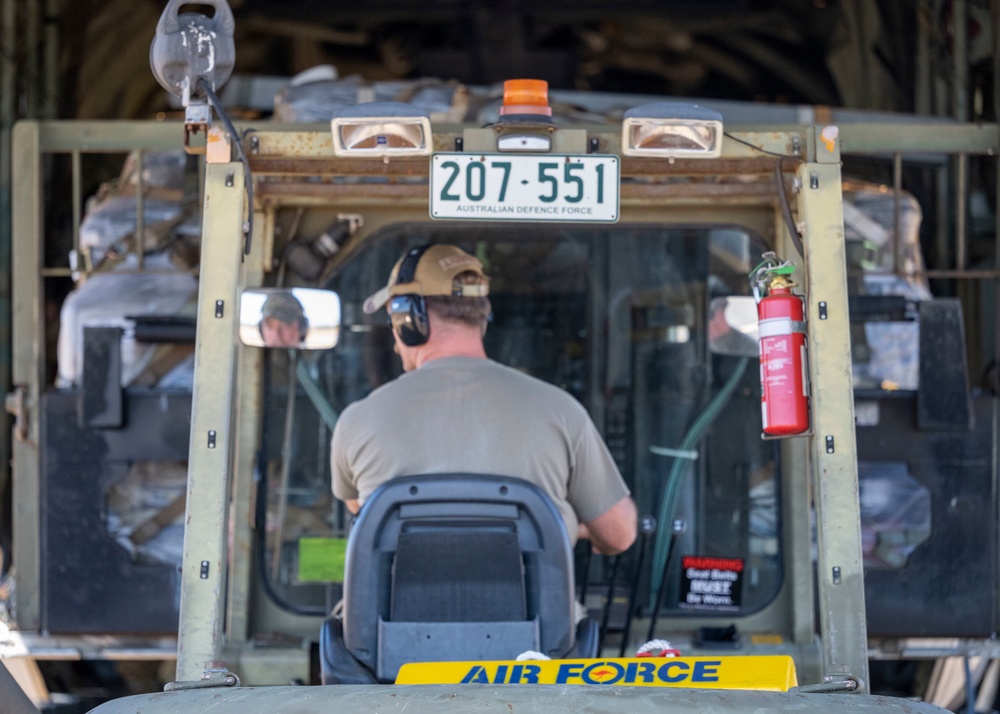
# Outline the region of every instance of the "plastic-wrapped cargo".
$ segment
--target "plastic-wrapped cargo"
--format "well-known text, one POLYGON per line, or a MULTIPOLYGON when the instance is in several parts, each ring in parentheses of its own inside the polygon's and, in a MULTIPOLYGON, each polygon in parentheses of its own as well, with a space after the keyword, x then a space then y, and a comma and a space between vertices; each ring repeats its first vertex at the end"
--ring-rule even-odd
MULTIPOLYGON (((142 156, 142 178, 144 186, 156 188, 183 190, 189 173, 196 165, 196 158, 182 151, 146 152, 142 156)), ((122 170, 119 182, 130 185, 138 185, 138 173, 139 161, 138 154, 133 153, 128 156, 122 170)))
MULTIPOLYGON (((294 123, 327 122, 340 110, 363 103, 392 101, 405 103, 426 110, 432 121, 446 123, 473 123, 484 125, 496 122, 502 105, 503 83, 475 86, 432 78, 369 82, 356 75, 339 78, 335 69, 328 65, 320 65, 300 73, 276 94, 273 117, 275 121, 294 123)), ((638 95, 613 95, 609 98, 592 93, 557 90, 549 93, 553 124, 560 126, 571 126, 621 122, 624 111, 647 99, 638 95)))
POLYGON ((103 188, 88 203, 88 210, 80 225, 80 246, 85 258, 74 256, 78 284, 61 305, 57 358, 58 366, 57 387, 69 388, 79 383, 83 369, 83 327, 121 327, 122 387, 138 383, 149 385, 158 383, 190 387, 191 362, 182 354, 171 360, 157 360, 157 368, 147 373, 157 354, 164 353, 164 346, 137 343, 129 316, 194 314, 198 282, 191 270, 197 265, 200 240, 200 221, 196 204, 185 195, 195 184, 190 170, 196 166, 183 151, 144 153, 141 160, 144 269, 140 272, 136 239, 139 214, 135 193, 139 185, 139 155, 129 155, 117 181, 103 188))
MULTIPOLYGON (((144 251, 151 252, 162 249, 176 237, 176 229, 183 224, 197 223, 197 207, 186 199, 186 191, 195 185, 187 180, 195 166, 184 151, 178 152, 155 152, 142 155, 141 166, 143 201, 144 251)), ((135 153, 128 155, 116 183, 104 186, 88 202, 87 211, 80 225, 80 245, 91 265, 98 265, 111 254, 118 256, 135 249, 134 243, 138 224, 138 206, 135 194, 139 184, 139 155, 135 153)), ((77 267, 86 268, 77 257, 77 267)))
MULTIPOLYGON (((844 214, 845 236, 849 246, 853 245, 856 264, 850 267, 861 270, 860 293, 868 295, 894 295, 916 300, 926 300, 932 297, 928 286, 919 240, 922 213, 919 204, 911 193, 903 191, 898 198, 899 220, 899 241, 894 241, 897 200, 895 193, 883 186, 849 181, 844 184, 844 214)), ((869 322, 864 325, 867 359, 854 362, 854 383, 856 387, 914 390, 918 387, 919 363, 919 324, 915 321, 905 322, 869 322)))
POLYGON ((133 255, 128 257, 112 271, 95 274, 68 295, 61 308, 60 327, 57 350, 58 366, 57 387, 70 387, 79 383, 83 369, 83 328, 116 326, 124 329, 121 344, 122 370, 122 387, 135 382, 149 365, 160 346, 140 343, 135 340, 132 321, 127 317, 135 315, 163 315, 194 314, 198 283, 194 276, 173 266, 167 253, 146 256, 145 272, 137 272, 137 258, 133 255))
MULTIPOLYGON (((97 265, 108 256, 109 250, 120 254, 128 251, 123 241, 135 234, 138 214, 135 197, 115 196, 103 202, 85 216, 80 225, 80 247, 89 252, 92 264, 97 265)), ((180 202, 148 198, 144 200, 143 213, 147 247, 150 241, 156 241, 162 234, 183 222, 186 217, 180 202)))
POLYGON ((865 568, 895 569, 902 568, 915 549, 931 537, 931 492, 909 472, 907 464, 900 462, 871 462, 861 461, 858 465, 863 557, 865 568))
POLYGON ((182 563, 183 545, 183 523, 187 476, 186 464, 177 462, 157 462, 143 461, 131 464, 125 476, 107 492, 104 513, 106 532, 136 561, 169 564, 180 567, 182 563))
POLYGON ((343 78, 336 78, 335 73, 320 73, 310 70, 294 78, 275 96, 274 121, 296 123, 329 122, 336 113, 348 107, 367 102, 403 102, 427 111, 434 121, 462 121, 465 117, 467 92, 464 86, 456 83, 433 79, 368 82, 359 76, 353 75, 343 78))

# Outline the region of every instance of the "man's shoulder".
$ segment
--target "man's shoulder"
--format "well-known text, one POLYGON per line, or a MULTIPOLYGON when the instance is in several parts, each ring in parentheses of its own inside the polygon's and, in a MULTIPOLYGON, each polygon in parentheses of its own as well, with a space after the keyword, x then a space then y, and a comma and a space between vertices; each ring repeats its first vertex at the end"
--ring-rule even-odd
POLYGON ((393 393, 403 388, 406 383, 404 379, 407 376, 405 374, 395 378, 376 387, 366 395, 352 402, 344 408, 341 418, 345 415, 352 415, 360 413, 384 400, 393 398, 393 393))
POLYGON ((501 381, 505 381, 512 384, 517 384, 532 387, 558 389, 549 383, 542 380, 514 367, 512 367, 490 359, 484 359, 477 366, 484 374, 501 381))
POLYGON ((571 395, 561 388, 517 369, 489 359, 468 359, 457 361, 439 361, 430 369, 422 368, 403 374, 376 388, 367 395, 345 407, 340 418, 349 420, 358 419, 373 411, 377 412, 387 406, 396 406, 404 394, 424 392, 436 384, 445 389, 454 375, 454 370, 464 371, 467 376, 479 384, 484 395, 491 393, 519 400, 527 404, 535 402, 557 407, 565 410, 585 412, 584 407, 571 395))
POLYGON ((488 369, 496 380, 497 385, 501 388, 516 392, 519 396, 537 400, 575 410, 585 411, 583 405, 569 393, 560 387, 512 367, 490 360, 488 369))

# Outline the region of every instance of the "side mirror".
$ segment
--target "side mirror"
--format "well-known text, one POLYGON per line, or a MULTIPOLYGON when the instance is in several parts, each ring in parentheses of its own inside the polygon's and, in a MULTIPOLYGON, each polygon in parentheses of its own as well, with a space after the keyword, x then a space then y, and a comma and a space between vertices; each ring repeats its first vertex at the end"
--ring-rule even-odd
POLYGON ((726 296, 712 299, 709 306, 707 327, 709 348, 712 353, 731 356, 746 357, 759 357, 757 304, 752 296, 726 296))
POLYGON ((241 293, 239 338, 243 344, 256 347, 278 347, 313 350, 330 349, 338 343, 341 319, 340 298, 335 292, 309 288, 267 288, 247 290, 241 293))

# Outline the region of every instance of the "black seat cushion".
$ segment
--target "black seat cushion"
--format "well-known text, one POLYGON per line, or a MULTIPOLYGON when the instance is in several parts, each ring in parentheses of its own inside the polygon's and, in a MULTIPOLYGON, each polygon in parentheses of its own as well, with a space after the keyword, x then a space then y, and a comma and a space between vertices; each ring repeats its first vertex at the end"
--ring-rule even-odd
POLYGON ((504 622, 523 621, 527 619, 523 562, 516 533, 508 531, 473 531, 460 528, 448 528, 440 530, 400 533, 393 565, 390 620, 398 622, 504 622))

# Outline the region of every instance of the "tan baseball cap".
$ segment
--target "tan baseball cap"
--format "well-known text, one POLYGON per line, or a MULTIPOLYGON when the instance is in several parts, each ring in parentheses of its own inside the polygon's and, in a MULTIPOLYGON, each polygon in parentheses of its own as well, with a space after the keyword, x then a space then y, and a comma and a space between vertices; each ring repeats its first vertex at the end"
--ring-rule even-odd
POLYGON ((415 269, 412 282, 397 283, 400 267, 412 251, 421 249, 412 249, 397 262, 391 272, 387 285, 368 297, 363 304, 363 309, 366 314, 372 314, 386 304, 390 298, 398 295, 413 294, 424 296, 486 297, 489 293, 488 284, 453 286, 454 277, 464 272, 471 271, 488 280, 483 271, 483 266, 477 258, 454 246, 443 244, 435 244, 423 249, 415 269))
POLYGON ((304 309, 301 303, 289 292, 274 292, 266 299, 261 309, 262 318, 276 318, 282 322, 291 324, 303 320, 304 316, 304 309))

